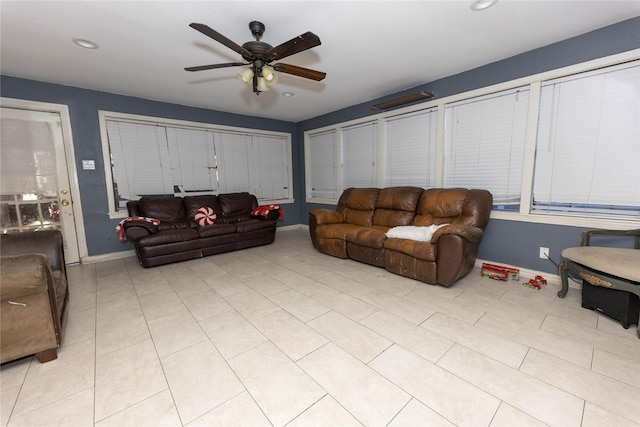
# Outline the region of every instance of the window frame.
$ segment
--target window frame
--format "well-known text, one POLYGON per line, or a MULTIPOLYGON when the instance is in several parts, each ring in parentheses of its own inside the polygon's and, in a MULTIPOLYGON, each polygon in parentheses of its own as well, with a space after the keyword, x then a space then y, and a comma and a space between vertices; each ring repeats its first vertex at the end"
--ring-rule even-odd
MULTIPOLYGON (((443 113, 445 123, 443 164, 442 185, 448 187, 484 188, 492 192, 494 197, 492 210, 519 211, 521 203, 522 185, 521 167, 519 171, 518 184, 513 187, 517 190, 517 195, 509 192, 511 173, 511 166, 517 166, 516 162, 524 163, 526 140, 526 127, 528 123, 529 94, 529 87, 527 85, 458 101, 445 103, 443 113), (526 103, 520 104, 519 108, 528 109, 518 115, 520 122, 511 122, 511 140, 507 141, 499 135, 491 134, 497 129, 493 120, 487 120, 481 115, 482 122, 489 122, 487 126, 478 130, 474 129, 473 146, 464 147, 470 138, 457 138, 458 126, 453 124, 458 115, 464 119, 469 120, 464 110, 470 108, 481 107, 481 114, 487 114, 494 119, 500 110, 495 107, 503 108, 505 102, 510 103, 510 113, 513 119, 516 112, 516 104, 521 95, 526 97, 526 103), (501 184, 487 176, 487 168, 477 169, 482 171, 477 181, 494 181, 488 184, 472 183, 473 179, 466 179, 458 175, 456 165, 456 156, 462 152, 462 162, 470 160, 464 157, 464 150, 460 151, 460 147, 477 150, 474 160, 479 160, 492 151, 502 151, 506 149, 509 154, 501 179, 506 177, 507 187, 503 190, 506 194, 500 194, 495 188, 501 184), (491 111, 484 110, 487 102, 491 111), (512 148, 517 141, 516 150, 512 148), (454 169, 449 171, 447 165, 454 169)), ((492 160, 485 157, 485 161, 492 160)), ((462 125, 463 131, 466 126, 462 125)))
MULTIPOLYGON (((532 203, 537 124, 541 87, 543 82, 621 64, 640 60, 640 48, 629 51, 524 77, 418 104, 375 114, 346 122, 323 127, 322 130, 339 129, 344 126, 376 120, 380 121, 391 116, 432 108, 438 108, 438 125, 436 149, 436 187, 442 187, 444 172, 444 112, 448 104, 524 86, 529 88, 529 100, 525 141, 525 151, 522 172, 520 211, 514 212, 492 210, 491 218, 534 223, 586 227, 612 228, 616 229, 637 228, 640 223, 640 218, 625 218, 579 214, 563 214, 563 215, 532 212, 532 203)), ((308 203, 337 204, 337 200, 321 200, 311 197, 307 186, 306 199, 308 203)), ((312 129, 304 132, 306 144, 308 134, 317 132, 321 129, 312 129)), ((305 146, 305 160, 308 164, 309 152, 305 146)), ((379 141, 378 146, 382 148, 383 142, 379 141)))
POLYGON ((259 203, 274 203, 283 204, 294 203, 292 151, 292 138, 290 133, 238 127, 206 123, 124 113, 102 110, 98 111, 104 170, 108 204, 108 216, 112 219, 126 218, 129 214, 121 208, 117 211, 114 193, 109 141, 107 133, 107 121, 120 121, 147 125, 189 129, 214 133, 219 132, 245 134, 250 136, 282 138, 285 145, 285 163, 287 168, 289 197, 280 199, 259 199, 259 203))

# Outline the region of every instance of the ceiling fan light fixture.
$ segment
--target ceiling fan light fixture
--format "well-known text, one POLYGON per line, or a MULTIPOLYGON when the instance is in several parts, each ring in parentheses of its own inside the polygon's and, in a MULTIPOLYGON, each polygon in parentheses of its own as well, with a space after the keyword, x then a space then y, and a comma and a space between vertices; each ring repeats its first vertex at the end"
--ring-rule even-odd
POLYGON ((274 71, 266 67, 262 68, 262 76, 265 80, 267 85, 270 87, 276 84, 276 83, 278 79, 278 74, 274 71))
POLYGON ((257 80, 257 90, 260 92, 264 92, 270 89, 270 85, 268 85, 266 79, 263 77, 259 77, 257 80))
POLYGON ((245 84, 250 85, 254 76, 254 71, 250 68, 248 68, 243 71, 237 74, 238 79, 245 83, 245 84))

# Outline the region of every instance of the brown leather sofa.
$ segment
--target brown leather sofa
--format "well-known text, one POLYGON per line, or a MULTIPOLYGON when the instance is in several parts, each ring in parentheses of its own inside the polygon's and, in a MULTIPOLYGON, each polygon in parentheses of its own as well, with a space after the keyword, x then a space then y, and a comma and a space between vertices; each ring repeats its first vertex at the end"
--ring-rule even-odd
POLYGON ((5 234, 0 236, 0 264, 0 298, 1 302, 0 317, 0 364, 34 354, 41 364, 57 358, 57 348, 61 345, 69 293, 63 249, 63 239, 59 230, 44 230, 42 231, 5 234))
POLYGON ((493 202, 491 193, 485 190, 453 188, 449 189, 423 189, 415 187, 392 187, 383 189, 375 188, 349 188, 342 193, 335 211, 327 209, 314 209, 309 212, 309 229, 313 246, 323 253, 342 258, 348 258, 385 268, 391 272, 432 284, 437 284, 448 287, 465 275, 473 268, 484 230, 488 223, 493 202), (393 227, 423 227, 442 226, 435 231, 428 242, 406 238, 391 238, 386 235, 393 227))
POLYGON ((141 220, 123 222, 122 226, 127 239, 134 243, 136 253, 142 267, 149 267, 192 259, 220 253, 272 243, 275 238, 276 226, 279 215, 278 211, 273 210, 264 217, 251 216, 251 212, 258 206, 257 198, 249 193, 229 193, 229 194, 176 197, 144 197, 139 200, 127 202, 129 217, 142 217, 160 220, 159 225, 141 220), (214 224, 199 227, 195 219, 196 211, 203 207, 211 207, 217 216, 214 224))

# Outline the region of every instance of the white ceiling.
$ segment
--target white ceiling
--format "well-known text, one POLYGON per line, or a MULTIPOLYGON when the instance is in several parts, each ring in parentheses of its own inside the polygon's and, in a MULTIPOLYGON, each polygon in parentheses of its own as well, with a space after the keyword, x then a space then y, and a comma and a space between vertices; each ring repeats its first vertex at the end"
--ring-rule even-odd
POLYGON ((381 97, 616 23, 640 15, 640 1, 528 1, 502 0, 489 9, 477 12, 470 10, 471 1, 141 1, 2 1, 0 5, 0 73, 6 75, 85 88, 198 107, 295 122, 381 97), (279 61, 326 72, 326 80, 317 82, 283 74, 274 88, 257 96, 235 77, 242 67, 217 69, 192 73, 184 71, 183 67, 241 61, 240 55, 189 27, 190 22, 204 23, 239 44, 253 40, 247 24, 253 20, 262 21, 267 28, 262 41, 275 46, 307 31, 312 31, 320 37, 322 45, 279 61), (87 50, 72 44, 71 38, 89 39, 100 45, 98 50, 87 50), (284 92, 294 92, 295 96, 287 98, 280 95, 284 92))

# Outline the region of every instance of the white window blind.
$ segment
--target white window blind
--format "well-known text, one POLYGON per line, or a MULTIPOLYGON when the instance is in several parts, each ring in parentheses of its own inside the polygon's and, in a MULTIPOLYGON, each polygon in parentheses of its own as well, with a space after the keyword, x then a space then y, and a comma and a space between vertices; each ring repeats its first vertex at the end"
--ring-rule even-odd
POLYGON ((283 137, 263 136, 252 136, 251 152, 252 166, 249 171, 249 175, 255 189, 255 194, 258 199, 286 199, 290 197, 288 163, 283 160, 287 158, 286 141, 283 137))
POLYGON ((108 117, 104 121, 114 194, 112 212, 126 208, 126 202, 150 195, 184 195, 210 193, 250 192, 261 200, 291 200, 290 140, 285 134, 220 131, 215 129, 191 127, 108 117))
POLYGON ((640 217, 640 64, 636 61, 630 63, 543 83, 541 91, 533 195, 533 212, 568 213, 576 212, 636 217, 640 217))
POLYGON ((376 164, 376 158, 377 122, 370 122, 343 128, 341 133, 342 141, 342 170, 343 188, 358 187, 376 187, 377 183, 376 164))
POLYGON ((215 174, 216 161, 213 140, 213 133, 208 131, 180 128, 166 128, 172 181, 176 185, 175 192, 185 194, 207 192, 217 189, 218 184, 215 174))
POLYGON ((529 94, 528 88, 520 88, 449 104, 445 109, 444 174, 444 187, 480 188, 489 190, 493 194, 494 208, 517 211, 520 203, 521 185, 529 94))
POLYGON ((289 198, 291 194, 289 182, 290 173, 288 160, 287 142, 286 138, 278 136, 254 135, 226 132, 217 132, 215 136, 215 147, 218 160, 218 175, 220 192, 225 193, 249 191, 259 199, 275 200, 289 198))
POLYGON ((5 195, 31 193, 41 195, 56 194, 58 190, 57 186, 55 153, 52 138, 51 123, 45 122, 21 120, 2 117, 0 121, 0 130, 2 137, 2 142, 0 162, 0 168, 2 175, 0 182, 0 194, 5 195))
POLYGON ((173 194, 173 187, 166 135, 164 127, 151 125, 116 121, 107 121, 106 125, 110 148, 115 198, 119 207, 125 207, 128 200, 136 200, 145 195, 154 195, 173 194))
POLYGON ((408 185, 426 188, 434 187, 435 179, 436 143, 437 120, 437 108, 405 114, 384 119, 384 140, 383 187, 408 185))
POLYGON ((249 191, 250 186, 249 173, 249 151, 251 141, 249 135, 223 132, 218 132, 215 136, 215 148, 218 159, 218 169, 219 189, 220 193, 228 193, 249 191))
POLYGON ((336 154, 337 150, 336 129, 331 130, 310 135, 308 141, 307 147, 309 154, 308 170, 306 172, 309 177, 309 194, 312 198, 329 199, 336 199, 338 194, 337 181, 336 154))

